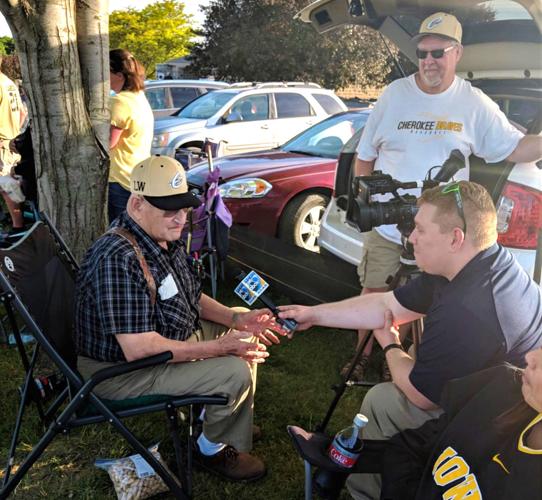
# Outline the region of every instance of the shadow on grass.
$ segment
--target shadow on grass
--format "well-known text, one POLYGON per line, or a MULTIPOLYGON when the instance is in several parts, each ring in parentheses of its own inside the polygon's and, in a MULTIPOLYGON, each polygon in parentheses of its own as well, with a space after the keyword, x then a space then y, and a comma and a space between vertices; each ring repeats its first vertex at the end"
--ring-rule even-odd
MULTIPOLYGON (((255 445, 254 453, 261 457, 268 467, 268 475, 261 481, 249 485, 226 482, 207 474, 194 471, 194 497, 208 500, 237 499, 293 500, 303 499, 304 471, 302 461, 295 452, 286 433, 286 425, 295 424, 311 430, 323 419, 333 396, 331 385, 339 381, 338 371, 351 355, 355 339, 353 332, 314 328, 309 331, 296 334, 293 340, 283 339, 281 345, 269 347, 271 355, 266 363, 259 367, 258 383, 255 406, 255 422, 262 427, 263 439, 255 445)), ((123 457, 133 453, 124 440, 108 426, 100 425, 73 431, 67 436, 60 436, 55 439, 41 459, 29 472, 12 498, 30 499, 39 498, 112 499, 116 496, 107 474, 93 465, 95 458, 123 457)), ((2 345, 0 349, 0 371, 3 381, 0 387, 0 407, 2 418, 0 422, 0 468, 4 468, 19 398, 17 390, 22 381, 22 371, 17 352, 2 345)), ((157 415, 133 418, 127 422, 146 446, 161 442, 161 453, 167 460, 173 457, 165 420, 157 415)), ((347 389, 327 429, 331 434, 350 423, 360 404, 364 391, 360 388, 347 389)), ((32 408, 27 415, 22 431, 20 449, 28 451, 40 436, 40 424, 32 408)), ((231 292, 222 292, 220 300, 227 305, 242 305, 231 292)), ((286 303, 287 299, 278 297, 276 303, 286 303)))

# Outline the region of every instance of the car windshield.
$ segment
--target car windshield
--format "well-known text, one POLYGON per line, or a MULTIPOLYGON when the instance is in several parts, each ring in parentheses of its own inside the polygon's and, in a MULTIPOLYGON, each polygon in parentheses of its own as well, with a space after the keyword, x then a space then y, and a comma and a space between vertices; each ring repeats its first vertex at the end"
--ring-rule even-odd
POLYGON ((351 138, 354 133, 364 125, 368 117, 368 113, 355 113, 353 112, 336 115, 325 120, 313 126, 292 139, 284 145, 281 149, 288 152, 292 152, 327 158, 337 158, 344 144, 351 138))
POLYGON ((179 111, 176 115, 181 118, 202 119, 207 119, 211 117, 229 101, 236 95, 234 93, 228 92, 214 91, 203 95, 193 101, 179 111))

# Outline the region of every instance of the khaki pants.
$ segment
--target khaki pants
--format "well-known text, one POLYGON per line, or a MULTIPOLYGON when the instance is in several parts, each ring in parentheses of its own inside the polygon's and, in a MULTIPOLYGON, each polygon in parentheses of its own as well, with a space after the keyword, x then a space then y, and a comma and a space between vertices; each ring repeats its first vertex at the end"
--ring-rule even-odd
MULTIPOLYGON (((387 382, 376 385, 368 392, 363 401, 360 412, 368 417, 368 424, 363 431, 363 439, 388 439, 400 431, 419 427, 428 420, 436 418, 442 414, 442 410, 425 411, 412 404, 401 391, 391 382, 387 382)), ((348 477, 347 484, 348 490, 355 500, 380 499, 381 479, 380 474, 353 474, 348 477)))
MULTIPOLYGON (((250 364, 234 355, 181 363, 172 363, 135 372, 117 377, 99 384, 96 389, 97 395, 109 399, 123 399, 156 394, 169 395, 198 394, 204 395, 213 394, 228 396, 228 404, 224 406, 212 405, 206 406, 205 419, 203 428, 205 436, 212 442, 229 444, 240 451, 249 451, 252 447, 252 432, 254 397, 256 382, 256 364, 250 364)), ((195 342, 215 339, 228 331, 227 327, 202 320, 202 332, 192 335, 186 342, 195 342)), ((103 362, 78 356, 78 368, 85 380, 98 370, 116 364, 103 362)), ((235 309, 246 311, 244 307, 235 309)))
POLYGON ((363 288, 387 288, 387 278, 395 275, 400 267, 400 257, 402 250, 402 246, 383 238, 374 228, 371 231, 363 234, 363 246, 361 260, 357 269, 360 283, 363 288))

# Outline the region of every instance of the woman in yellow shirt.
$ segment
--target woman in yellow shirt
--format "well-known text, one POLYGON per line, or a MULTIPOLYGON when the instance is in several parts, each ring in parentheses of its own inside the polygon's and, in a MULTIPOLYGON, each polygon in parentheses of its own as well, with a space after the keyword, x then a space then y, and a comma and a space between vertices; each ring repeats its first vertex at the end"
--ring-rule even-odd
POLYGON ((115 93, 110 100, 111 118, 109 186, 108 193, 108 217, 110 222, 123 212, 130 194, 130 175, 136 164, 150 156, 154 124, 153 112, 143 92, 144 86, 145 72, 144 68, 134 57, 131 53, 123 49, 110 50, 110 80, 111 88, 115 93))

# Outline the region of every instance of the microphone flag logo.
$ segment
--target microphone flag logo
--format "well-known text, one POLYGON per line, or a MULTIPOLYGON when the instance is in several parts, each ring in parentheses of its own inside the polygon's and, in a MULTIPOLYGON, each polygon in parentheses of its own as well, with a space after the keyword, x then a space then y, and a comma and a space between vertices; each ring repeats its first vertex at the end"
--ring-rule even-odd
POLYGON ((250 306, 259 298, 270 285, 254 271, 250 271, 237 286, 234 291, 242 300, 250 306))

